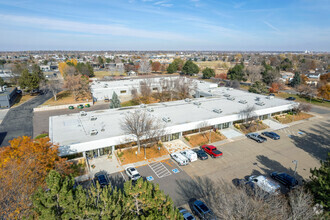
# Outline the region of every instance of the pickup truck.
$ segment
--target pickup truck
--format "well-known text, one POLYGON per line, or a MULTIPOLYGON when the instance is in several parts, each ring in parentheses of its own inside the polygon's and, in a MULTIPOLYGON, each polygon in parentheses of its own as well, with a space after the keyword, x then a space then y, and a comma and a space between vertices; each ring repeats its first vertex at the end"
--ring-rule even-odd
POLYGON ((266 138, 261 136, 260 134, 256 133, 249 133, 245 135, 247 136, 247 137, 256 141, 259 143, 263 143, 264 142, 268 140, 266 138))

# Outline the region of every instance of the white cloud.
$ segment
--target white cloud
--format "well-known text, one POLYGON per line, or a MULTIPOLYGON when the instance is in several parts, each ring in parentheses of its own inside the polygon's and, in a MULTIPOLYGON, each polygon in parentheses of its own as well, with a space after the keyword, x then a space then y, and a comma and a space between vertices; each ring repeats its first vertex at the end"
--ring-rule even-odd
POLYGON ((171 40, 182 40, 187 39, 187 36, 175 33, 170 32, 156 31, 152 31, 140 29, 132 28, 120 25, 108 24, 96 24, 79 22, 54 19, 39 17, 20 16, 14 15, 0 14, 0 23, 20 26, 37 28, 45 30, 65 31, 70 32, 82 33, 98 35, 105 35, 124 36, 144 38, 149 38, 171 40))

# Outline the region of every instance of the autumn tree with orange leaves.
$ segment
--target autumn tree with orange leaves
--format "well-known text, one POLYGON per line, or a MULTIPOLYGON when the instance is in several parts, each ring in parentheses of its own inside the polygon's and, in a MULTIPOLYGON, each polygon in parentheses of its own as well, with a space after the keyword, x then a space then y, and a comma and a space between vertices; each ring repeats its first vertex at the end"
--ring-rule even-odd
POLYGON ((43 187, 45 183, 45 178, 51 170, 55 170, 64 175, 68 175, 72 173, 71 164, 65 159, 58 156, 58 146, 52 144, 49 140, 49 138, 43 138, 34 140, 29 137, 24 136, 11 140, 9 146, 0 148, 0 212, 0 219, 20 219, 27 216, 30 216, 33 212, 31 208, 32 206, 31 196, 39 186, 43 187))

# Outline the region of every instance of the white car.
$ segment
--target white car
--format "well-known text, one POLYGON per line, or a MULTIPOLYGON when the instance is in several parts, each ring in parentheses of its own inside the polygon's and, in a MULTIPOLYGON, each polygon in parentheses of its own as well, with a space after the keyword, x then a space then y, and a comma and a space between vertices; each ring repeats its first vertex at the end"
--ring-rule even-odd
POLYGON ((171 156, 180 166, 187 165, 189 164, 189 162, 187 158, 180 153, 176 152, 174 153, 172 153, 171 156))
POLYGON ((256 185, 266 192, 272 194, 279 194, 280 189, 280 185, 276 182, 271 179, 266 177, 262 175, 258 176, 250 176, 248 180, 255 183, 256 185))
POLYGON ((189 161, 190 162, 198 161, 197 160, 197 155, 194 151, 190 150, 186 150, 179 153, 183 154, 182 155, 186 157, 189 161))
POLYGON ((139 180, 137 179, 141 178, 141 176, 137 170, 135 169, 137 168, 132 167, 128 167, 125 169, 126 173, 131 180, 139 180))

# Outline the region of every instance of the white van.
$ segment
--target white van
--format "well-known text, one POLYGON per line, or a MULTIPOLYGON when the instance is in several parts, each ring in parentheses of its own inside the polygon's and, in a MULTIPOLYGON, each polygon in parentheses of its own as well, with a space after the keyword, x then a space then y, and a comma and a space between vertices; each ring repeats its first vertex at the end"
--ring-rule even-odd
POLYGON ((194 151, 190 150, 186 150, 181 152, 180 153, 184 156, 191 162, 197 161, 197 155, 194 151))
POLYGON ((251 176, 249 177, 249 181, 253 182, 259 187, 266 192, 272 194, 279 194, 280 190, 280 185, 276 182, 271 179, 266 177, 262 175, 258 176, 251 176))
POLYGON ((177 152, 173 153, 172 152, 171 157, 181 166, 188 165, 189 163, 188 159, 184 156, 181 154, 177 152))

